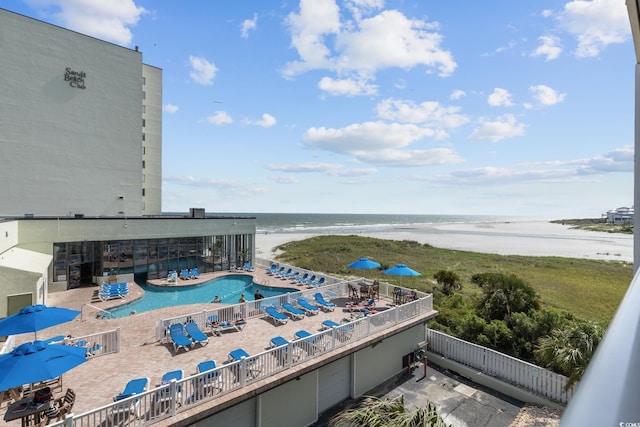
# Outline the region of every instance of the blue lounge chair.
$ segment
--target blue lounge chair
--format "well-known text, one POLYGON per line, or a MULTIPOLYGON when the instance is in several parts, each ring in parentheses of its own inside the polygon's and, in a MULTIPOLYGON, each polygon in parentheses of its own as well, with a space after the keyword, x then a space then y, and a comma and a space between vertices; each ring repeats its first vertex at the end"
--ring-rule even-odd
POLYGON ((271 348, 275 348, 285 346, 289 344, 288 340, 281 336, 276 336, 278 337, 275 337, 270 340, 271 348))
POLYGON ((309 277, 309 273, 305 273, 303 276, 298 278, 293 281, 297 282, 300 285, 304 283, 309 277))
POLYGON ((277 309, 273 306, 267 306, 263 308, 267 315, 274 321, 274 325, 277 325, 279 323, 285 325, 289 319, 286 315, 276 310, 277 309))
POLYGON ((279 274, 283 273, 285 271, 285 267, 283 266, 281 267, 276 271, 272 273, 275 276, 279 276, 279 274))
MULTIPOLYGON (((158 415, 163 409, 168 409, 169 403, 175 396, 176 402, 181 402, 182 398, 182 386, 178 385, 176 388, 176 396, 171 395, 171 387, 162 387, 156 392, 154 394, 152 402, 152 411, 158 415)), ((174 381, 178 381, 182 380, 184 373, 182 369, 167 372, 162 376, 161 385, 167 385, 174 381)))
POLYGON ((185 348, 190 347, 194 345, 193 341, 191 341, 185 333, 183 323, 176 323, 171 325, 170 324, 169 335, 170 339, 174 346, 174 354, 176 354, 180 348, 185 348))
POLYGON ((312 287, 318 287, 325 283, 325 277, 322 277, 317 281, 309 283, 309 286, 312 287))
POLYGON ((292 274, 287 277, 287 280, 291 280, 289 281, 294 282, 296 281, 299 276, 300 278, 300 273, 301 272, 297 271, 296 272, 292 274))
POLYGON ((262 365, 258 359, 258 357, 251 357, 243 348, 239 348, 231 351, 228 356, 229 361, 238 361, 242 359, 247 359, 247 363, 246 365, 247 369, 246 373, 248 377, 254 378, 260 374, 262 370, 262 365))
POLYGON ((315 300, 320 306, 324 311, 332 311, 336 308, 336 304, 332 303, 333 302, 326 301, 321 293, 315 293, 314 296, 315 300))
POLYGON ((245 262, 244 269, 245 271, 249 271, 250 272, 255 271, 255 269, 248 261, 246 264, 245 262))
MULTIPOLYGON (((112 407, 112 414, 114 418, 121 415, 123 416, 127 414, 135 414, 139 419, 140 417, 139 408, 140 398, 132 398, 146 391, 149 383, 149 378, 144 377, 131 380, 127 383, 123 392, 113 398, 114 402, 120 402, 112 407)), ((116 423, 114 419, 114 424, 116 423)))
POLYGON ((185 323, 185 329, 190 338, 195 342, 193 343, 198 343, 203 346, 208 344, 208 338, 206 334, 204 334, 197 324, 198 323, 193 322, 185 323))
POLYGON ((300 340, 304 340, 312 346, 306 350, 309 352, 313 352, 317 349, 321 350, 325 350, 327 345, 324 340, 322 335, 318 336, 314 336, 306 330, 298 330, 294 335, 296 339, 300 340))
POLYGON ((267 275, 268 274, 272 275, 276 273, 277 269, 277 265, 273 263, 267 271, 267 275))
POLYGON ((292 274, 292 268, 290 268, 284 272, 278 274, 277 277, 281 278, 282 279, 286 279, 289 274, 292 274))
POLYGON ((186 280, 188 280, 192 278, 192 277, 190 273, 187 269, 182 269, 180 272, 180 278, 186 280))
POLYGON ((282 307, 285 313, 289 315, 293 319, 300 319, 305 317, 305 312, 292 305, 292 304, 287 302, 283 302, 282 307))
POLYGON ((304 310, 307 315, 311 315, 318 314, 319 312, 319 308, 313 304, 303 297, 301 297, 297 299, 297 304, 304 310))
POLYGON ((203 390, 206 394, 213 390, 218 390, 218 392, 222 391, 223 387, 222 388, 223 383, 222 380, 221 371, 215 371, 217 365, 215 360, 206 360, 208 361, 200 362, 197 366, 197 372, 200 373, 210 372, 201 379, 201 383, 203 390))
POLYGON ((305 280, 302 280, 300 283, 304 285, 308 285, 316 280, 316 276, 314 273, 313 275, 305 280))
POLYGON ((200 276, 200 274, 197 268, 192 268, 189 272, 192 278, 199 278, 200 276))
POLYGON ((344 339, 350 339, 355 327, 353 324, 341 324, 336 322, 332 320, 326 320, 322 322, 322 329, 324 330, 329 329, 333 329, 337 331, 339 338, 344 339))

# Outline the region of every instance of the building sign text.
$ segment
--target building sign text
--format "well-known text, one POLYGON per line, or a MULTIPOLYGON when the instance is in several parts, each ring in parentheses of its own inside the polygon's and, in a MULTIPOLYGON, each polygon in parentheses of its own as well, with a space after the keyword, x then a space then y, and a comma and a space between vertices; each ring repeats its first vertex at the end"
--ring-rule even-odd
POLYGON ((64 81, 68 81, 71 87, 79 88, 82 89, 86 89, 85 83, 86 73, 83 71, 74 71, 70 68, 65 68, 64 81))

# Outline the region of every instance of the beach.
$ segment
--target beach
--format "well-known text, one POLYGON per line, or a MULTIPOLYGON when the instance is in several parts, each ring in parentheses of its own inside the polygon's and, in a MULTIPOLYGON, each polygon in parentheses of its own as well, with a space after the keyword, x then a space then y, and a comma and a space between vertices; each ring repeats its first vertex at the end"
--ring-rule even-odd
MULTIPOLYGON (((390 240, 410 240, 440 248, 485 253, 492 253, 504 255, 547 256, 633 262, 633 235, 587 231, 572 229, 567 225, 553 223, 545 221, 506 221, 500 222, 418 224, 408 225, 390 230, 386 229, 343 233, 332 232, 333 235, 357 235, 390 240)), ((275 247, 287 242, 301 240, 328 233, 297 232, 282 232, 256 233, 256 256, 264 258, 273 258, 275 247)))

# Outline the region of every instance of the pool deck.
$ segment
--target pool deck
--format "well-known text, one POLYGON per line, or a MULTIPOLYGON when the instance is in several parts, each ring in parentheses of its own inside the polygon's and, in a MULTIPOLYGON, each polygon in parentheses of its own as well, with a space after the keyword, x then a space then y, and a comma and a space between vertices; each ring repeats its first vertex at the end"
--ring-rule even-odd
MULTIPOLYGON (((48 294, 47 305, 82 310, 82 315, 73 321, 37 332, 39 338, 44 339, 59 335, 71 335, 76 337, 121 328, 121 352, 93 358, 63 375, 63 392, 57 392, 56 397, 71 387, 77 394, 74 413, 79 414, 111 403, 113 396, 119 394, 130 379, 148 376, 152 387, 160 384, 162 375, 167 371, 183 369, 186 377, 195 374, 198 362, 214 358, 219 365, 226 361, 231 350, 242 347, 251 355, 268 349, 271 338, 279 335, 292 340, 296 330, 305 329, 313 333, 320 330, 321 322, 328 319, 339 321, 348 316, 343 307, 345 301, 334 301, 340 305, 335 311, 316 315, 299 320, 289 320, 287 324, 276 326, 266 318, 250 319, 241 332, 224 333, 221 337, 210 336, 208 345, 201 347, 197 345, 187 351, 182 350, 175 356, 171 345, 157 342, 155 338, 156 323, 161 319, 198 312, 212 308, 213 303, 174 306, 115 319, 98 319, 96 308, 105 309, 142 297, 144 293, 140 287, 132 282, 129 293, 124 300, 112 300, 104 302, 91 302, 97 287, 83 288, 48 294)), ((232 271, 202 274, 199 280, 179 281, 178 286, 194 285, 229 274, 251 274, 254 278, 254 282, 268 286, 292 288, 296 286, 287 281, 268 275, 266 269, 257 267, 253 272, 232 271)), ((158 424, 168 424, 190 416, 189 412, 206 410, 219 404, 219 398, 158 424)), ((240 390, 220 397, 230 402, 241 397, 247 390, 240 390)), ((16 335, 16 345, 33 339, 33 334, 16 335)), ((383 297, 378 304, 382 306, 391 305, 391 301, 383 297)), ((269 378, 252 385, 258 387, 273 380, 269 378)), ((3 415, 6 410, 6 402, 0 410, 3 415)), ((20 425, 18 420, 7 424, 20 425)))

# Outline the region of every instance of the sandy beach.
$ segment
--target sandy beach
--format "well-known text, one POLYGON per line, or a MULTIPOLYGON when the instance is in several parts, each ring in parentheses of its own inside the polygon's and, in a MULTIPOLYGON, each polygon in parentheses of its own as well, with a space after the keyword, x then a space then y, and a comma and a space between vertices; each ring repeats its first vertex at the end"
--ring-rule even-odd
MULTIPOLYGON (((375 231, 359 234, 365 236, 393 240, 411 240, 441 248, 506 255, 543 256, 555 256, 571 258, 582 258, 598 260, 615 260, 633 263, 633 235, 576 230, 564 225, 541 221, 524 221, 520 222, 460 223, 415 225, 391 231, 375 231)), ((318 234, 292 233, 271 233, 267 234, 256 234, 256 253, 258 257, 271 258, 274 254, 274 248, 281 244, 291 241, 303 240, 318 234)))

